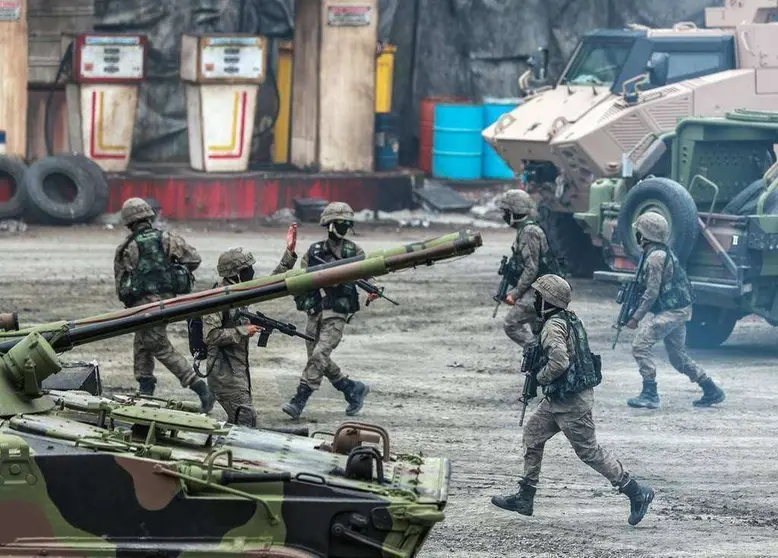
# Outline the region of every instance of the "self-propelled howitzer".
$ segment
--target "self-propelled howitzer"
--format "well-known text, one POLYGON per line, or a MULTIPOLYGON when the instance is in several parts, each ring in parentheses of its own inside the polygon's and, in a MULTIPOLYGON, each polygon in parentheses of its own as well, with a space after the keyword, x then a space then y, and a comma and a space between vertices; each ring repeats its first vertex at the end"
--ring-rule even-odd
POLYGON ((391 452, 389 434, 379 426, 354 422, 344 424, 334 432, 304 437, 228 424, 205 415, 131 396, 102 397, 79 392, 41 390, 41 382, 61 368, 55 352, 160 324, 384 274, 471 253, 482 243, 479 234, 463 234, 309 269, 299 270, 86 319, 48 324, 0 335, 0 526, 2 556, 56 555, 113 556, 124 554, 147 555, 318 557, 408 557, 415 556, 433 525, 443 520, 451 469, 447 459, 391 452))

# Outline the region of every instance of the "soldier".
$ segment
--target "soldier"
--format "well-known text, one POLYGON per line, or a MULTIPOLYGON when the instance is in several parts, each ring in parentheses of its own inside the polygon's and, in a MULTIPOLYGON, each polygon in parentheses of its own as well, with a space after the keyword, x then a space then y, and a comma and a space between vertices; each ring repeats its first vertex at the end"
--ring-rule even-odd
POLYGON ((533 304, 534 297, 530 287, 537 277, 551 271, 547 266, 549 246, 545 231, 531 218, 536 210, 536 204, 526 191, 515 189, 505 192, 497 206, 505 212, 503 217, 506 223, 517 230, 516 238, 512 246, 513 258, 512 265, 521 272, 518 282, 514 289, 507 294, 505 302, 512 306, 505 319, 504 330, 508 337, 523 348, 534 339, 530 325, 536 319, 533 304))
POLYGON ((703 396, 692 404, 697 407, 714 405, 725 400, 725 393, 706 374, 702 367, 690 358, 685 350, 686 332, 686 322, 691 319, 693 298, 692 286, 672 249, 667 246, 670 234, 668 223, 663 216, 654 212, 648 212, 639 216, 633 225, 637 241, 644 251, 643 265, 636 271, 638 279, 645 288, 639 306, 627 326, 634 330, 650 310, 654 316, 644 321, 633 339, 632 352, 644 381, 640 395, 627 401, 629 407, 655 409, 660 407, 660 399, 657 392, 656 367, 652 359, 651 350, 656 343, 663 340, 672 366, 702 388, 703 396))
MULTIPOLYGON (((324 289, 324 295, 319 291, 294 298, 298 309, 308 314, 306 333, 316 339, 315 343, 307 342, 308 359, 295 395, 282 407, 282 411, 294 419, 299 418, 311 394, 320 387, 323 377, 327 378, 337 390, 342 392, 348 405, 345 413, 351 417, 360 411, 370 388, 362 382, 351 380, 341 372, 340 367, 331 360, 331 354, 341 341, 348 316, 357 312, 360 308, 357 287, 352 283, 324 289)), ((324 210, 320 219, 320 225, 328 228, 328 239, 312 244, 302 259, 301 266, 307 268, 312 257, 328 262, 364 255, 364 251, 356 244, 345 238, 354 225, 354 212, 348 204, 340 202, 332 202, 324 210)), ((374 300, 378 295, 369 295, 369 299, 374 300)))
POLYGON ((533 305, 542 323, 540 338, 544 364, 536 376, 545 396, 524 426, 524 474, 519 483, 519 492, 506 496, 494 496, 491 501, 498 507, 531 517, 545 443, 561 430, 580 459, 609 480, 614 487, 629 498, 631 510, 628 522, 634 526, 642 520, 654 496, 654 492, 650 487, 640 484, 625 471, 621 463, 597 443, 592 414, 594 398, 593 387, 599 384, 601 379, 599 357, 590 352, 587 333, 582 323, 572 311, 567 310, 572 294, 570 285, 558 275, 544 275, 531 285, 535 292, 533 305))
MULTIPOLYGON (((115 252, 114 271, 117 296, 128 307, 136 306, 190 292, 195 281, 191 273, 199 267, 201 259, 197 251, 182 238, 172 232, 158 230, 151 225, 155 215, 150 205, 140 198, 129 198, 123 205, 121 211, 122 222, 131 232, 115 252)), ((184 356, 174 349, 167 336, 166 325, 135 332, 134 341, 134 375, 139 384, 139 392, 144 395, 153 395, 156 382, 154 374, 154 357, 170 370, 184 387, 190 388, 199 396, 203 412, 209 413, 216 400, 203 379, 198 378, 184 356)))
MULTIPOLYGON (((239 424, 251 425, 256 420, 256 411, 253 406, 249 365, 249 339, 261 331, 261 327, 248 323, 248 319, 237 316, 239 308, 223 312, 203 316, 203 338, 208 350, 207 369, 208 384, 219 402, 227 414, 229 421, 239 424), (236 412, 240 407, 241 411, 236 421, 236 412)), ((234 248, 222 253, 218 260, 217 271, 222 280, 222 285, 230 285, 252 280, 254 276, 254 265, 256 261, 252 254, 242 248, 234 248)), ((287 237, 287 248, 273 274, 283 273, 293 268, 297 260, 296 249, 297 225, 293 224, 289 229, 287 237)))

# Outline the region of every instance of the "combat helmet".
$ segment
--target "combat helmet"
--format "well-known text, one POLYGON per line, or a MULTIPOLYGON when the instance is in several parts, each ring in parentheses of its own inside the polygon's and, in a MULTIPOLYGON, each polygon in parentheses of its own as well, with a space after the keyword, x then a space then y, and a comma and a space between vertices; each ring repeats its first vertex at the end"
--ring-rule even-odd
POLYGON ((252 266, 257 262, 252 253, 241 247, 230 249, 220 255, 217 264, 217 272, 220 277, 225 278, 234 277, 238 275, 242 269, 252 266))
POLYGON ((153 219, 155 217, 155 213, 149 204, 141 198, 134 197, 126 200, 122 206, 121 211, 121 219, 123 224, 128 227, 133 224, 140 221, 153 219))
POLYGON ((651 211, 641 214, 632 225, 644 238, 650 241, 660 243, 666 243, 669 239, 670 234, 669 225, 666 219, 659 213, 651 211))
POLYGON ((332 202, 326 206, 321 215, 320 220, 320 226, 327 226, 336 221, 340 220, 353 222, 355 218, 353 209, 346 203, 342 202, 332 202))
POLYGON ((568 282, 563 278, 557 275, 551 274, 547 274, 538 278, 531 286, 535 291, 539 293, 544 300, 555 307, 566 309, 570 303, 572 298, 572 289, 568 282))
POLYGON ((525 215, 531 214, 536 208, 535 202, 526 191, 518 189, 512 189, 504 193, 500 198, 497 204, 499 209, 506 211, 510 211, 512 214, 525 215))

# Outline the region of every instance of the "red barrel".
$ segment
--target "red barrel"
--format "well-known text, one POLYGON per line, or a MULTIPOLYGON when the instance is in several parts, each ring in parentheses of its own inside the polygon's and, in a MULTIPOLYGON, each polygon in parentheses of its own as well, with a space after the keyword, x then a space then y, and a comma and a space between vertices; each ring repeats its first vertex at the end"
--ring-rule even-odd
POLYGON ((421 101, 420 114, 419 155, 419 168, 428 175, 432 175, 432 162, 433 140, 435 107, 439 103, 455 103, 468 102, 467 98, 460 97, 440 96, 426 97, 421 101))

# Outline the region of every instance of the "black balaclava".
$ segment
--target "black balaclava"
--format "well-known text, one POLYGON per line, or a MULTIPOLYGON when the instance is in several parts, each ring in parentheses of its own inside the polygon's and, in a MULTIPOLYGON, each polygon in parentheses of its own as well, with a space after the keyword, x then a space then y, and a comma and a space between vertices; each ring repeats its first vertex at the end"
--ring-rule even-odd
POLYGON ((253 266, 242 268, 239 272, 238 279, 239 277, 239 282, 244 282, 249 281, 253 279, 255 274, 253 266))
POLYGON ((353 226, 353 222, 349 221, 336 221, 330 224, 328 230, 329 238, 336 242, 342 240, 353 226))
POLYGON ((527 218, 527 214, 519 214, 513 213, 509 210, 503 210, 503 219, 505 223, 512 227, 514 227, 522 222, 527 218))

